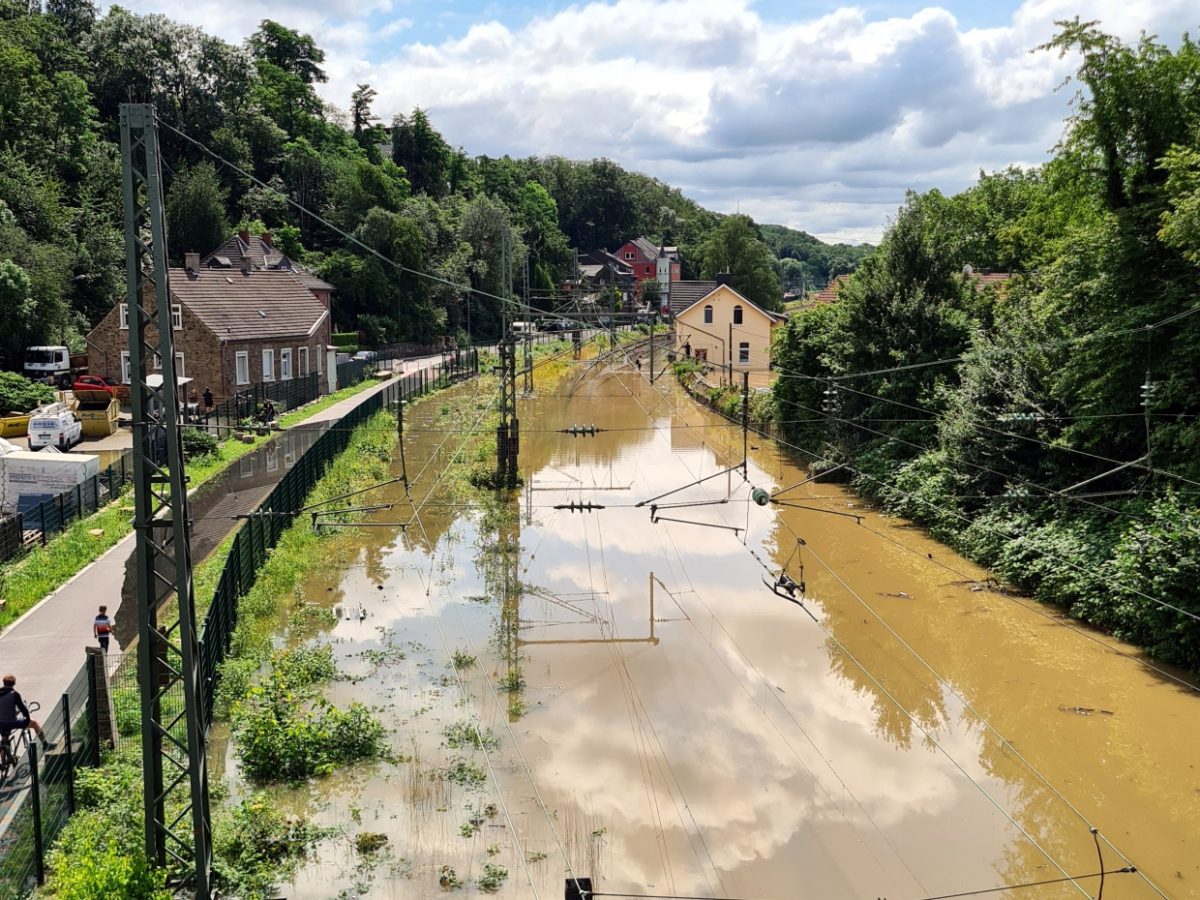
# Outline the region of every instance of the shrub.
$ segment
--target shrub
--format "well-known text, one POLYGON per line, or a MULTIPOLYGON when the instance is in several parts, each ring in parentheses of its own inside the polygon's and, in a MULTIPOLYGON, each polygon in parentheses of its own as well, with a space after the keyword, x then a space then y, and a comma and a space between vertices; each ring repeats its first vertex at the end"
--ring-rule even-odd
POLYGON ((205 430, 197 428, 185 428, 182 432, 182 447, 186 459, 195 459, 215 455, 219 449, 219 441, 214 435, 205 430))
POLYGON ((54 390, 48 385, 34 382, 15 372, 0 372, 0 414, 11 412, 23 413, 54 401, 56 395, 54 390))
POLYGON ((357 345, 358 341, 358 332, 337 332, 332 334, 331 338, 333 345, 339 348, 344 349, 357 345))
POLYGON ((305 856, 309 847, 325 833, 308 823, 305 819, 280 812, 265 794, 254 793, 235 806, 229 815, 218 818, 214 833, 214 882, 224 888, 220 893, 235 896, 274 896, 273 886, 282 876, 294 871, 297 862, 305 856))

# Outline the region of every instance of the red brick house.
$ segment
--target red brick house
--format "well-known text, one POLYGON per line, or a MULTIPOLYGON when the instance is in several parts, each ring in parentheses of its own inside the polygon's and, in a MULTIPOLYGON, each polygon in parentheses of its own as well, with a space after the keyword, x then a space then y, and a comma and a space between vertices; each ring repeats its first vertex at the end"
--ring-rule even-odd
MULTIPOLYGON (((217 400, 225 399, 254 383, 291 380, 315 372, 324 374, 325 351, 330 342, 330 312, 292 271, 268 268, 258 269, 247 263, 245 269, 200 268, 197 254, 189 254, 190 269, 169 269, 169 283, 178 375, 193 379, 190 389, 199 394, 209 387, 217 400)), ((87 337, 90 371, 127 384, 130 380, 126 302, 116 304, 87 337)), ((151 325, 147 338, 157 341, 157 328, 151 325)))
POLYGON ((631 267, 637 281, 653 280, 657 278, 662 283, 663 279, 658 274, 659 258, 664 257, 670 273, 670 281, 680 280, 680 262, 677 247, 658 247, 643 236, 629 240, 612 254, 621 262, 631 267))

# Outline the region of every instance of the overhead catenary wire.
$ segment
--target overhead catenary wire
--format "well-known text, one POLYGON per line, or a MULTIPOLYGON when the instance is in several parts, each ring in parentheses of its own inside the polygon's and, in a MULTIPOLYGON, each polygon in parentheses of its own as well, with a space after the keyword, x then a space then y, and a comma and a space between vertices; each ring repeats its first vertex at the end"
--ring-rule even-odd
MULTIPOLYGON (((1005 742, 1006 747, 1017 755, 1028 770, 1032 773, 1062 801, 1067 807, 1074 814, 1093 831, 1094 834, 1115 852, 1128 864, 1132 867, 1132 861, 1106 836, 1102 833, 1098 831, 1088 818, 1044 775, 1015 750, 991 724, 988 720, 972 708, 972 711, 980 721, 1005 742)), ((823 623, 818 622, 817 624, 847 655, 870 679, 882 688, 882 686, 874 676, 858 662, 823 623)), ((1151 889, 1161 897, 1165 898, 1167 895, 1147 876, 1141 870, 1134 867, 1133 870, 1138 874, 1142 881, 1148 885, 1151 889)), ((817 459, 822 459, 823 457, 805 449, 775 438, 776 442, 784 445, 789 446, 817 459)), ((942 680, 925 660, 917 655, 917 658, 937 677, 942 680)), ((842 578, 826 565, 822 560, 818 560, 841 582, 842 578)), ((965 699, 960 694, 959 696, 952 686, 950 688, 968 708, 971 708, 965 699)), ((798 538, 784 519, 778 519, 794 536, 798 538)), ((758 560, 759 564, 770 573, 770 571, 762 561, 758 560)), ((772 439, 768 434, 762 436, 772 439)), ((810 554, 815 556, 816 554, 812 552, 810 547, 810 554)), ((925 731, 923 727, 918 724, 918 727, 925 731)), ((1020 829, 1020 825, 1013 824, 1020 829)), ((1064 876, 1068 874, 1064 871, 1064 876)), ((1059 866, 1060 870, 1063 868, 1059 866)))

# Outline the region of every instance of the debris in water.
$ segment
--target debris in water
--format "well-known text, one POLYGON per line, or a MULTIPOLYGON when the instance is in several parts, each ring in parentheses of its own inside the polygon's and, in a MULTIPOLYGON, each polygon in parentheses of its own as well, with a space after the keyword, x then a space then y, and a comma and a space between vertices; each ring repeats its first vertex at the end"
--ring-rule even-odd
POLYGON ((913 596, 903 591, 898 592, 879 592, 879 595, 882 596, 903 599, 914 599, 913 596))
POLYGON ((1116 714, 1114 712, 1106 709, 1098 708, 1091 708, 1076 706, 1069 707, 1061 704, 1058 709, 1063 712, 1070 712, 1084 716, 1090 716, 1095 713, 1111 716, 1116 714))

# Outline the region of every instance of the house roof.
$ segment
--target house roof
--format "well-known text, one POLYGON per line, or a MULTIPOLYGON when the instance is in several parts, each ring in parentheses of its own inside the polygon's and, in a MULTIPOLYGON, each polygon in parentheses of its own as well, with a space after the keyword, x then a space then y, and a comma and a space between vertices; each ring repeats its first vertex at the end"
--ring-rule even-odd
POLYGON ((975 287, 979 287, 994 284, 1004 284, 1012 277, 1010 273, 1004 272, 971 272, 965 273, 975 287))
POLYGON ((222 341, 288 337, 307 337, 316 330, 328 314, 321 302, 301 284, 292 272, 267 269, 250 271, 203 269, 197 273, 189 273, 183 269, 171 269, 169 275, 170 293, 222 341))
MULTIPOLYGON (((747 298, 730 285, 713 282, 713 287, 696 298, 686 306, 676 311, 674 294, 672 294, 672 312, 677 317, 702 301, 721 287, 725 287, 744 303, 775 322, 782 322, 788 320, 786 315, 767 310, 747 298)), ((677 284, 688 284, 689 282, 674 282, 672 287, 677 284)), ((690 282, 692 284, 703 284, 706 282, 690 282)))
POLYGON ((637 237, 631 241, 638 249, 642 254, 651 259, 657 258, 659 254, 659 247, 644 237, 637 237))
POLYGON ((255 270, 281 270, 293 272, 304 287, 313 290, 333 291, 334 287, 318 277, 273 246, 268 235, 236 234, 201 260, 202 267, 237 268, 231 261, 249 257, 255 270))
POLYGON ((812 304, 829 303, 836 300, 842 288, 850 276, 846 274, 837 275, 823 290, 810 295, 810 301, 812 304))
POLYGON ((717 286, 717 282, 704 280, 690 281, 678 280, 669 283, 669 303, 672 314, 677 315, 700 299, 713 291, 717 286))

